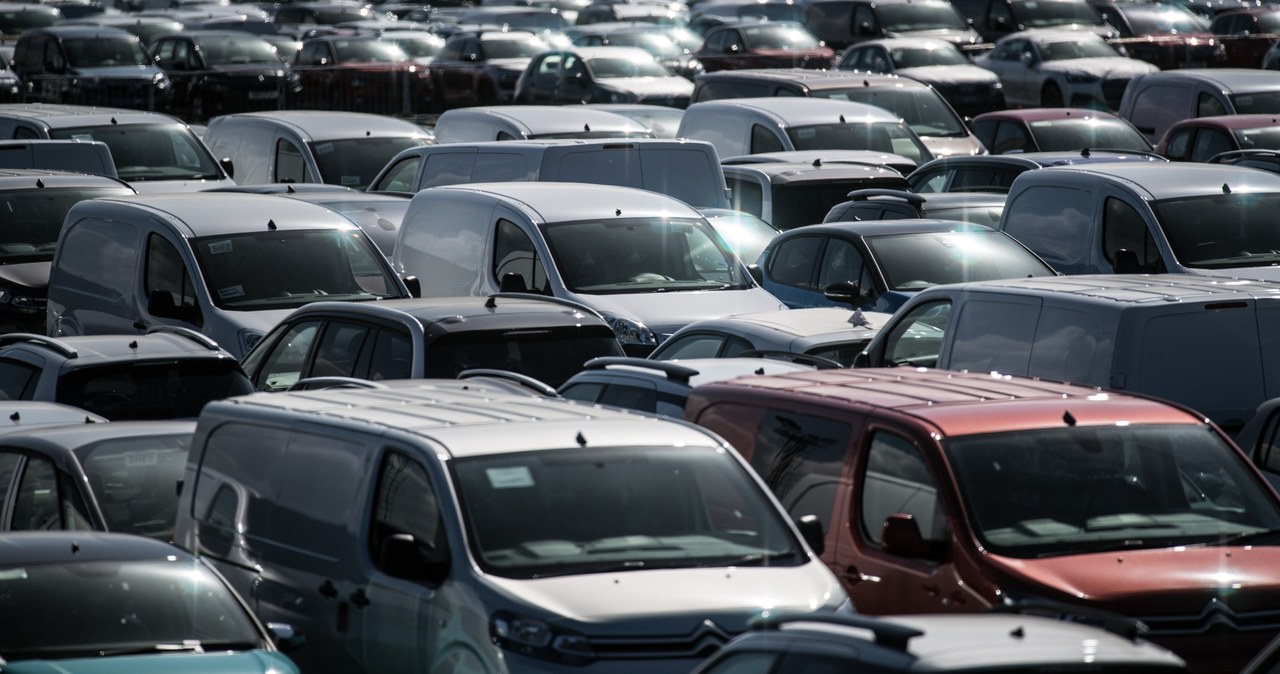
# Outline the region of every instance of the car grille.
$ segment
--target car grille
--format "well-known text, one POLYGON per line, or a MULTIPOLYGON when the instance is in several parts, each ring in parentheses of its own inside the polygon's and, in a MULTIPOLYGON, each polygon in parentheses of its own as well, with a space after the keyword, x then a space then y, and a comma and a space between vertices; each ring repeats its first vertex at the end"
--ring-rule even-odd
POLYGON ((705 620, 687 635, 596 637, 589 638, 591 647, 597 657, 603 659, 631 659, 704 658, 718 650, 735 635, 710 620, 705 620))
POLYGON ((1113 110, 1118 109, 1125 90, 1131 78, 1126 77, 1124 78, 1112 78, 1105 80, 1102 84, 1102 89, 1105 102, 1108 107, 1113 110))
POLYGON ((98 88, 89 95, 92 99, 91 105, 123 107, 144 110, 155 110, 161 108, 163 101, 157 98, 155 86, 149 81, 101 81, 98 88))
POLYGON ((1235 612, 1223 602, 1212 598, 1199 613, 1191 615, 1133 616, 1148 627, 1148 635, 1154 637, 1165 637, 1198 635, 1222 630, 1238 632, 1265 631, 1280 631, 1280 608, 1265 610, 1245 611, 1235 612))

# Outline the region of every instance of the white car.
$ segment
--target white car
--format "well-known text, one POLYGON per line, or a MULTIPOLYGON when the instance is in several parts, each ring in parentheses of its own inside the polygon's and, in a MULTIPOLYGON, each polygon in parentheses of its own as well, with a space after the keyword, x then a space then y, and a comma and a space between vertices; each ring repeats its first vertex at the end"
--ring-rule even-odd
POLYGON ((1158 71, 1158 67, 1140 60, 1125 57, 1100 37, 1084 31, 1023 31, 1003 37, 991 51, 976 58, 975 63, 996 73, 1002 80, 1005 100, 1009 106, 1070 107, 1103 107, 1110 110, 1117 109, 1129 80, 1135 76, 1158 71))

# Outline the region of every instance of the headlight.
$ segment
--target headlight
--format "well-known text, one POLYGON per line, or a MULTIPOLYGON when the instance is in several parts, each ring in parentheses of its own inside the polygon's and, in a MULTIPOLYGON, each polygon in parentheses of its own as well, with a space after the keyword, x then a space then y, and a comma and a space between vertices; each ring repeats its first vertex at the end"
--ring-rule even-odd
POLYGON ((0 305, 17 312, 26 313, 43 312, 46 307, 46 299, 16 294, 9 290, 0 290, 0 305))
POLYGON ((604 314, 607 323, 613 330, 619 342, 623 345, 631 344, 647 346, 656 346, 657 342, 655 334, 652 330, 640 323, 626 318, 604 314))
POLYGON ((523 655, 564 664, 584 665, 596 658, 588 640, 581 635, 554 629, 544 621, 523 617, 503 610, 493 616, 490 623, 491 639, 502 648, 523 655))
POLYGON ((1002 90, 1003 86, 1002 82, 998 81, 997 81, 993 83, 991 88, 994 90, 1002 90))
POLYGON ((1068 73, 1067 78, 1068 82, 1080 84, 1097 82, 1100 78, 1099 76, 1086 73, 1068 73))
POLYGON ((238 339, 242 355, 247 353, 263 338, 264 333, 254 330, 242 329, 238 331, 238 339))

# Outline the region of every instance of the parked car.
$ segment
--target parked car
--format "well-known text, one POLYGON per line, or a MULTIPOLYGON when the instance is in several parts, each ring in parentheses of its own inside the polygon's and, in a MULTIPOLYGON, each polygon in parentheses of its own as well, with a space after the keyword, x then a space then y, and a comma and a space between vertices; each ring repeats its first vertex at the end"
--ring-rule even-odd
POLYGON ((121 107, 139 110, 164 111, 168 105, 172 94, 171 80, 155 65, 137 36, 117 28, 80 26, 51 26, 25 31, 16 44, 13 61, 14 71, 24 86, 24 101, 121 107))
POLYGON ((696 319, 732 313, 778 309, 782 306, 751 279, 743 265, 695 209, 671 197, 635 188, 569 183, 480 183, 428 189, 416 194, 403 224, 393 263, 399 271, 420 276, 423 296, 484 296, 501 291, 529 291, 584 303, 603 314, 629 355, 645 355, 674 330, 696 319))
MULTIPOLYGON (((984 367, 968 373, 909 368, 828 371, 741 379, 698 387, 690 394, 685 417, 723 436, 754 466, 793 517, 814 514, 829 530, 823 559, 835 569, 862 614, 975 612, 1008 602, 1043 600, 1117 613, 1147 625, 1146 637, 1184 658, 1192 671, 1235 672, 1275 634, 1266 612, 1280 588, 1271 582, 1244 583, 1244 579, 1265 576, 1280 557, 1280 548, 1267 544, 1280 520, 1280 500, 1220 429, 1189 408, 1124 393, 993 373, 984 367), (1222 579, 1241 585, 1223 597, 1222 579)), ((1010 344, 999 339, 954 343, 1007 354, 1010 344)), ((901 322, 893 321, 871 343, 901 339, 901 322)), ((1007 304, 1008 309, 1038 311, 1038 304, 1007 304)), ((1157 309, 1186 312, 1175 304, 1156 301, 1157 309)), ((1180 350, 1164 367, 1186 365, 1180 350)), ((1170 341, 1185 344, 1186 336, 1162 332, 1170 341)), ((1204 324, 1201 314, 1184 314, 1190 323, 1204 324)), ((951 315, 966 319, 967 306, 951 315)))
POLYGON ((517 82, 514 97, 515 103, 561 105, 599 102, 610 103, 647 103, 679 108, 687 107, 693 86, 689 80, 673 73, 642 48, 610 46, 606 47, 579 47, 573 50, 547 52, 535 57, 517 82))
POLYGON ((1005 205, 1005 194, 998 192, 950 192, 930 193, 926 196, 903 190, 865 189, 851 192, 848 196, 849 200, 833 206, 823 218, 824 223, 855 221, 895 220, 902 219, 927 219, 955 221, 997 228, 1005 205))
POLYGON ((1214 67, 1221 67, 1229 65, 1223 42, 1211 32, 1207 21, 1181 6, 1137 3, 1118 1, 1100 8, 1104 17, 1119 33, 1118 44, 1122 46, 1128 56, 1150 63, 1162 69, 1214 67))
POLYGON ((903 77, 832 70, 780 69, 747 69, 708 73, 698 76, 692 96, 693 102, 738 98, 778 96, 796 96, 851 101, 880 107, 902 118, 934 155, 941 156, 956 154, 981 154, 985 150, 963 121, 940 94, 927 84, 903 77))
POLYGON ((974 133, 993 154, 1045 152, 1066 152, 1078 154, 1087 148, 1091 154, 1096 150, 1122 152, 1128 157, 1142 158, 1153 150, 1144 135, 1125 119, 1104 111, 1078 108, 1031 108, 1022 110, 995 111, 981 115, 973 119, 974 133))
POLYGON ((652 137, 662 139, 671 139, 675 138, 683 113, 682 109, 658 105, 617 103, 584 104, 586 109, 594 109, 613 113, 626 117, 643 125, 649 132, 652 137))
POLYGON ((1156 152, 1174 161, 1206 162, 1219 154, 1239 150, 1280 150, 1280 125, 1276 115, 1250 114, 1203 117, 1184 120, 1171 126, 1156 147, 1156 152))
POLYGON ((939 38, 912 38, 900 37, 863 41, 845 50, 839 59, 839 69, 872 73, 897 75, 923 82, 939 93, 958 114, 969 116, 1005 108, 1003 85, 996 74, 978 66, 952 42, 939 38))
POLYGON ((831 48, 824 46, 799 24, 792 22, 758 22, 745 21, 725 24, 707 32, 703 45, 693 54, 702 64, 706 72, 728 69, 792 67, 823 69, 833 65, 835 54, 831 48))
POLYGON ((429 71, 418 64, 396 44, 373 35, 331 35, 306 39, 290 67, 297 91, 290 105, 309 109, 392 115, 408 115, 427 112, 438 107, 436 90, 429 71))
POLYGON ((1017 241, 1007 235, 984 226, 945 220, 899 220, 825 223, 791 230, 776 237, 760 256, 759 263, 763 287, 790 307, 849 306, 892 313, 913 295, 932 286, 974 280, 1055 276, 1054 270, 1017 241))
POLYGON ((269 195, 209 193, 91 200, 80 202, 69 212, 57 244, 50 281, 46 335, 133 334, 158 325, 185 327, 205 334, 239 358, 292 309, 315 300, 370 300, 408 297, 409 291, 361 230, 348 219, 324 207, 269 195))
POLYGON ((1091 33, 1104 38, 1116 38, 1119 32, 1108 24, 1088 0, 964 0, 959 0, 954 4, 961 14, 973 22, 973 26, 986 42, 995 43, 1011 33, 1029 30, 1048 29, 1063 29, 1091 33))
MULTIPOLYGON (((1023 172, 1048 166, 1084 164, 1096 162, 1163 162, 1168 161, 1155 153, 1091 148, 1087 147, 1078 151, 1032 152, 937 158, 905 176, 912 192, 930 195, 958 192, 982 192, 1007 193, 1015 178, 1023 172)), ((1021 125, 1015 120, 997 120, 983 122, 984 134, 991 138, 1015 135, 1021 125)))
POLYGON ((919 164, 932 159, 933 155, 914 132, 896 115, 874 106, 852 102, 806 98, 771 97, 767 98, 740 98, 692 104, 686 111, 677 133, 678 137, 709 141, 722 158, 751 154, 798 150, 870 150, 901 155, 919 164))
POLYGON ((168 35, 157 38, 152 51, 155 63, 165 70, 173 88, 169 111, 193 123, 206 122, 210 117, 224 114, 281 108, 298 93, 300 85, 287 66, 281 63, 275 48, 260 37, 238 31, 206 31, 168 35))
POLYGON ((908 0, 896 0, 872 2, 864 0, 813 0, 806 5, 804 25, 812 33, 830 47, 841 50, 858 43, 881 38, 942 39, 959 46, 972 46, 982 42, 982 38, 974 28, 949 2, 908 0))
POLYGON ((1210 32, 1217 36, 1225 50, 1226 65, 1238 68, 1258 68, 1275 40, 1274 34, 1280 31, 1280 14, 1273 5, 1265 4, 1258 6, 1246 6, 1222 12, 1214 16, 1209 27, 1210 32))
MULTIPOLYGON (((673 73, 691 80, 704 70, 701 62, 692 56, 692 50, 686 50, 668 33, 655 31, 652 24, 636 22, 612 22, 578 26, 569 32, 575 46, 624 46, 644 49, 673 73)), ((617 7, 627 5, 613 5, 617 7)))
POLYGON ((104 142, 108 147, 119 178, 141 193, 194 191, 233 185, 232 178, 189 127, 175 118, 164 114, 118 108, 47 104, 0 104, 0 139, 45 139, 104 142))
POLYGON ((0 4, 0 34, 13 36, 22 34, 25 30, 50 27, 61 22, 64 18, 61 12, 55 7, 44 4, 32 4, 17 2, 5 2, 0 4))
POLYGON ((1002 38, 991 51, 974 58, 975 63, 996 73, 1001 79, 1006 102, 1010 105, 1052 108, 1059 107, 1099 107, 1112 110, 1119 108, 1126 86, 1133 77, 1159 71, 1153 64, 1123 56, 1100 37, 1089 32, 1036 30, 1015 32, 1002 38))
POLYGON ((533 57, 552 48, 545 40, 532 32, 513 31, 484 31, 463 33, 450 37, 431 65, 430 70, 438 100, 442 109, 479 105, 486 106, 512 102, 516 82, 533 57))
POLYGON ((257 391, 284 391, 303 380, 315 377, 350 377, 377 381, 390 379, 453 378, 463 371, 478 368, 504 370, 526 375, 555 388, 580 369, 586 358, 624 355, 612 330, 603 318, 589 308, 538 296, 505 297, 500 295, 487 298, 446 298, 391 300, 375 303, 318 302, 299 308, 283 320, 243 359, 244 367, 257 391))
POLYGON ((747 264, 753 263, 766 246, 781 230, 755 216, 738 210, 717 208, 701 208, 699 210, 738 258, 747 264))
POLYGON ((429 387, 264 393, 209 405, 198 423, 180 501, 176 540, 216 566, 236 588, 273 587, 272 594, 257 594, 256 613, 266 621, 289 619, 309 640, 294 658, 307 671, 395 670, 410 663, 501 672, 573 667, 583 672, 685 672, 707 651, 743 630, 748 618, 765 610, 827 613, 852 611, 837 581, 802 541, 820 540, 811 524, 797 531, 738 455, 717 437, 690 425, 556 399, 429 387), (341 632, 337 616, 344 615, 379 629, 341 632), (437 618, 423 623, 413 618, 423 610, 437 618))
POLYGON ((830 164, 878 167, 892 169, 903 175, 909 174, 917 168, 917 162, 902 155, 872 150, 825 149, 827 150, 798 150, 763 152, 743 155, 735 155, 724 157, 721 162, 724 166, 735 165, 780 162, 781 163, 816 163, 820 166, 830 164))
POLYGON ((1280 114, 1280 81, 1271 72, 1254 69, 1234 68, 1218 68, 1198 69, 1185 68, 1134 77, 1125 91, 1118 114, 1131 123, 1153 143, 1157 142, 1173 124, 1186 118, 1237 114, 1280 114))
POLYGON ((788 671, 821 671, 826 668, 882 674, 919 671, 952 672, 987 672, 995 670, 1087 667, 1103 672, 1137 669, 1170 673, 1187 671, 1184 661, 1168 650, 1141 639, 1138 621, 1100 620, 1093 614, 1073 615, 1067 610, 1059 618, 1012 610, 979 615, 894 615, 881 617, 859 616, 852 618, 793 616, 772 616, 759 620, 696 669, 693 674, 764 674, 781 667, 788 671))
POLYGON ((790 356, 810 356, 817 360, 796 359, 798 363, 830 366, 824 361, 832 361, 842 367, 851 367, 855 359, 888 318, 888 314, 832 307, 811 308, 732 315, 694 322, 677 331, 649 356, 650 360, 661 361, 679 360, 689 366, 688 360, 709 358, 724 359, 756 354, 786 358, 790 356))
POLYGON ((1269 171, 1273 173, 1280 173, 1280 151, 1266 150, 1258 150, 1240 150, 1225 152, 1210 158, 1209 162, 1240 166, 1269 171))
POLYGON ((439 116, 435 126, 435 140, 437 144, 476 143, 488 141, 537 140, 554 139, 648 138, 652 136, 644 125, 628 118, 605 111, 581 108, 577 106, 565 108, 542 105, 501 105, 472 107, 449 110, 439 116))
POLYGON ((215 155, 227 159, 235 169, 235 177, 238 184, 326 182, 361 189, 367 186, 386 162, 402 150, 426 144, 429 138, 422 127, 407 121, 369 113, 282 110, 225 115, 211 120, 204 134, 204 141, 215 155))
POLYGON ((831 163, 808 163, 762 162, 747 164, 730 164, 722 167, 729 190, 732 208, 755 215, 781 230, 788 230, 820 222, 829 209, 843 200, 850 191, 864 189, 906 189, 907 183, 897 171, 877 166, 831 163))

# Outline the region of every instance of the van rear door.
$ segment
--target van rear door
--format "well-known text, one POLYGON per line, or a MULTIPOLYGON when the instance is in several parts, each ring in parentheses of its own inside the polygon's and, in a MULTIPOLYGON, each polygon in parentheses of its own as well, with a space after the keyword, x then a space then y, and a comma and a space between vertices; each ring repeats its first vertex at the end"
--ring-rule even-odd
POLYGON ((13 140, 0 143, 0 168, 65 170, 117 178, 117 171, 108 146, 99 141, 47 140, 13 140))

